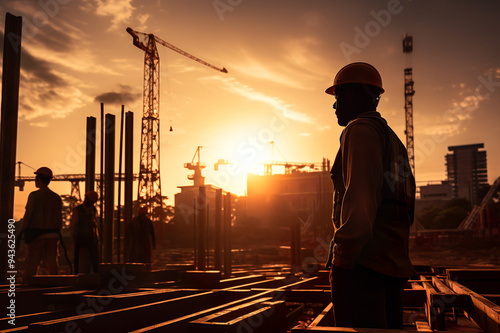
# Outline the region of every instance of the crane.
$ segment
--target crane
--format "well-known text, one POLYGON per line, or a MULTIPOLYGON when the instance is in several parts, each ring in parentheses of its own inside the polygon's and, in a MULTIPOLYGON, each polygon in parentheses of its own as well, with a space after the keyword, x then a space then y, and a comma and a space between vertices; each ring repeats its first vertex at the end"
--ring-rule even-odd
POLYGON ((405 106, 405 113, 406 127, 405 131, 406 137, 406 146, 408 154, 409 161, 414 177, 415 175, 414 144, 413 110, 413 96, 415 92, 413 88, 414 81, 413 80, 411 62, 411 55, 413 48, 413 37, 409 35, 405 35, 403 42, 403 53, 406 54, 406 67, 404 70, 404 77, 405 81, 404 84, 405 106))
POLYGON ((149 215, 154 222, 162 221, 162 209, 163 203, 161 193, 160 170, 160 135, 159 112, 159 93, 160 89, 159 74, 159 57, 156 42, 176 52, 211 68, 219 71, 223 73, 227 73, 226 68, 219 68, 208 63, 184 51, 154 35, 136 31, 129 27, 125 30, 133 37, 133 45, 134 45, 145 52, 144 63, 144 81, 143 104, 143 112, 141 138, 140 165, 139 175, 138 196, 139 205, 147 205, 149 215))
POLYGON ((192 163, 185 163, 183 167, 194 171, 194 174, 189 176, 188 177, 189 180, 193 180, 194 183, 193 186, 197 187, 206 185, 205 184, 205 177, 202 176, 202 169, 206 167, 206 165, 202 162, 201 161, 201 154, 200 149, 204 147, 198 146, 196 151, 191 162, 192 163), (197 162, 195 163, 196 156, 198 156, 197 162))

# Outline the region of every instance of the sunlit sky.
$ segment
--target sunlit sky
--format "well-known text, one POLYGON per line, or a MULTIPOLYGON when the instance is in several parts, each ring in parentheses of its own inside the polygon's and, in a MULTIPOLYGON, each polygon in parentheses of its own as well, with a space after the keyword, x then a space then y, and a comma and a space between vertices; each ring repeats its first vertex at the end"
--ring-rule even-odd
MULTIPOLYGON (((423 1, 415 0, 387 1, 209 0, 163 1, 42 0, 38 1, 4 0, 0 3, 2 32, 6 12, 24 17, 17 159, 32 167, 49 166, 57 174, 85 173, 84 150, 86 116, 100 117, 100 101, 105 102, 105 112, 115 114, 119 120, 121 104, 135 115, 135 173, 139 167, 140 121, 142 116, 143 65, 144 53, 133 45, 126 28, 154 34, 166 41, 218 67, 226 67, 230 73, 223 74, 159 45, 161 78, 160 83, 161 162, 162 194, 169 196, 171 205, 178 186, 191 184, 187 177, 191 172, 183 167, 185 162, 190 162, 198 146, 203 146, 200 159, 208 165, 204 172, 207 182, 238 194, 245 194, 245 167, 223 166, 216 173, 212 166, 219 158, 248 165, 273 160, 293 162, 321 162, 322 158, 334 159, 342 128, 338 126, 332 109, 333 97, 323 93, 338 70, 351 61, 366 61, 377 67, 382 75, 385 91, 378 109, 405 143, 403 72, 408 60, 402 51, 402 38, 407 32, 414 37, 414 50, 411 59, 415 81, 414 112, 416 172, 417 181, 444 180, 446 176, 444 157, 448 146, 484 142, 488 158, 488 176, 490 184, 499 176, 500 102, 500 1, 423 1)), ((22 217, 27 195, 36 188, 30 182, 23 192, 15 191, 15 218, 22 217)), ((70 183, 50 184, 58 194, 70 194, 70 183)), ((33 175, 33 170, 23 165, 22 176, 33 175)))

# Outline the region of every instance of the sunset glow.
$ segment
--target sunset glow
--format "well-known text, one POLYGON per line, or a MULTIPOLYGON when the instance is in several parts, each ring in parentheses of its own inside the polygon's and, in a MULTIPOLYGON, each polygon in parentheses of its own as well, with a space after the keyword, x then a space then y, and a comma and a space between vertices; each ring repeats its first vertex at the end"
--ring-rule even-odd
MULTIPOLYGON (((416 176, 418 182, 445 179, 445 156, 448 146, 483 142, 488 155, 488 178, 490 183, 500 175, 500 156, 498 146, 500 139, 500 60, 498 16, 500 5, 497 1, 453 1, 427 2, 403 0, 399 1, 242 1, 223 12, 210 1, 58 1, 30 1, 8 0, 1 3, 0 24, 3 30, 5 12, 23 17, 22 59, 17 159, 34 168, 47 165, 57 174, 83 174, 85 170, 85 118, 91 116, 96 117, 100 129, 100 102, 105 103, 105 112, 115 114, 119 123, 121 105, 134 113, 134 168, 139 168, 140 134, 142 112, 144 52, 134 46, 126 27, 150 33, 216 66, 227 68, 228 74, 221 73, 159 45, 160 69, 160 126, 162 190, 171 205, 178 186, 190 185, 184 163, 190 162, 197 146, 203 146, 200 159, 208 166, 203 171, 207 183, 241 195, 246 192, 246 173, 263 174, 263 164, 272 161, 316 163, 325 158, 334 160, 342 128, 338 124, 332 106, 334 98, 324 93, 341 67, 352 61, 366 61, 377 67, 382 75, 385 90, 378 110, 405 143, 403 70, 407 64, 400 44, 405 33, 412 33, 414 40, 412 63, 415 83, 414 110, 416 176), (213 165, 221 159, 229 162, 215 171, 213 165), (274 142, 274 153, 269 142, 274 142)), ((28 194, 36 188, 29 182, 23 192, 15 191, 15 219, 21 219, 28 194)), ((50 186, 61 195, 70 193, 70 183, 60 182, 50 186)), ((23 165, 22 176, 32 176, 34 171, 23 165)), ((275 167, 272 172, 283 172, 283 168, 275 167)))

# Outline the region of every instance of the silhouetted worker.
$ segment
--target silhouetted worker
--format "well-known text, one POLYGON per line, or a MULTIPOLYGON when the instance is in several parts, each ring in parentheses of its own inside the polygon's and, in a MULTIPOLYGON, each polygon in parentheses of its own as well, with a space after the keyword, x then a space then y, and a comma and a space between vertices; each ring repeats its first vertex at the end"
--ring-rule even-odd
POLYGON ((415 198, 415 181, 409 164, 407 152, 400 140, 376 110, 380 96, 384 91, 380 74, 371 64, 357 62, 344 67, 335 75, 334 84, 325 91, 337 98, 334 105, 339 125, 345 127, 340 138, 340 147, 331 171, 334 188, 334 203, 333 222, 335 230, 327 266, 331 266, 331 287, 336 325, 343 327, 361 327, 402 329, 403 321, 402 295, 405 283, 415 272, 409 257, 409 230, 413 221, 415 198))
POLYGON ((147 263, 152 263, 152 248, 155 249, 155 235, 152 221, 146 216, 148 211, 147 207, 139 207, 137 216, 132 220, 131 237, 131 247, 130 262, 147 263))
POLYGON ((80 254, 81 250, 85 250, 87 253, 91 263, 93 273, 98 273, 99 257, 99 252, 98 248, 99 244, 99 234, 96 219, 97 211, 94 205, 98 199, 98 194, 94 191, 90 191, 85 194, 84 202, 73 209, 70 225, 71 232, 74 240, 74 263, 75 267, 74 271, 75 275, 79 273, 80 254))
POLYGON ((62 201, 59 195, 47 188, 53 176, 52 170, 46 167, 41 167, 35 173, 35 186, 39 189, 30 193, 26 206, 23 222, 22 230, 24 239, 28 246, 28 255, 26 261, 26 268, 23 278, 23 283, 30 283, 33 276, 37 274, 38 267, 42 259, 42 255, 45 254, 45 261, 50 275, 55 275, 59 273, 58 260, 58 248, 60 236, 60 231, 62 227, 62 201))

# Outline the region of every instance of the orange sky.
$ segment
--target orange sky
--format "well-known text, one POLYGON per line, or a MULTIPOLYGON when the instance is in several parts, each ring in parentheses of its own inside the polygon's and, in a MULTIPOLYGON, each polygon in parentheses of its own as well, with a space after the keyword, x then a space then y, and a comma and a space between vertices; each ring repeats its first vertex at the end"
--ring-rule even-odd
MULTIPOLYGON (((321 0, 311 1, 217 0, 165 1, 97 0, 77 1, 57 0, 27 1, 11 0, 0 3, 2 30, 6 11, 22 16, 24 20, 17 159, 33 167, 48 166, 56 173, 84 173, 84 129, 87 116, 100 117, 99 100, 106 100, 105 111, 119 116, 121 103, 135 114, 135 169, 139 167, 140 119, 142 115, 143 52, 132 45, 132 38, 124 31, 128 25, 136 30, 151 33, 219 67, 226 67, 230 73, 224 75, 159 45, 160 65, 161 173, 163 194, 173 198, 178 186, 190 184, 184 164, 191 161, 197 146, 204 146, 201 151, 207 182, 239 194, 245 191, 245 169, 226 166, 215 172, 212 166, 219 158, 254 164, 272 159, 293 162, 319 162, 325 157, 333 160, 342 128, 338 127, 332 108, 333 98, 323 92, 339 68, 352 61, 366 61, 376 66, 382 74, 385 91, 378 109, 404 142, 404 112, 403 73, 406 63, 401 44, 404 33, 413 34, 415 47, 412 58, 415 83, 414 110, 416 173, 417 181, 442 180, 446 178, 444 160, 448 146, 484 142, 488 157, 488 174, 490 183, 500 175, 500 155, 497 145, 500 138, 500 51, 498 18, 500 3, 493 1, 343 1, 321 0), (276 142, 273 157, 270 141, 276 142), (167 131, 172 123, 174 132, 167 131)), ((15 219, 22 217, 27 195, 36 188, 29 183, 23 192, 15 192, 15 219)), ((60 194, 70 194, 70 183, 55 183, 50 186, 60 194)), ((32 175, 33 170, 23 166, 22 175, 32 175)))

